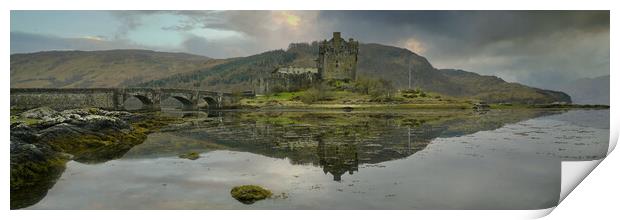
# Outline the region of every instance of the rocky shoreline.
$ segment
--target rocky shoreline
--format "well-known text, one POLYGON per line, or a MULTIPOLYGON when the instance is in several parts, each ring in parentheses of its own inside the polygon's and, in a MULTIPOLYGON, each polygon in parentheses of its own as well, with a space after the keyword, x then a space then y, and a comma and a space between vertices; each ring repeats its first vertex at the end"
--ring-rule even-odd
POLYGON ((147 134, 164 126, 174 122, 178 119, 150 114, 137 114, 121 111, 107 111, 95 108, 66 110, 59 112, 46 107, 42 107, 23 112, 19 114, 11 115, 10 136, 10 175, 11 197, 11 209, 17 209, 29 206, 41 200, 64 171, 66 162, 72 160, 82 163, 99 163, 122 157, 129 150, 134 146, 143 142, 146 138, 147 134))

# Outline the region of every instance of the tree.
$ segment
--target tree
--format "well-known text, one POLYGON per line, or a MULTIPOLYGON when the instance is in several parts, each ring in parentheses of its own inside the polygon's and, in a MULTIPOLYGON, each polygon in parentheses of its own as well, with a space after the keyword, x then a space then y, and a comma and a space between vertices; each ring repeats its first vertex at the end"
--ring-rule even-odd
POLYGON ((356 92, 363 94, 370 95, 373 99, 378 100, 384 101, 385 100, 389 100, 393 97, 395 93, 395 89, 391 82, 387 80, 383 79, 377 79, 361 77, 355 82, 354 88, 356 92))
POLYGON ((319 83, 321 84, 316 84, 307 90, 302 94, 299 97, 302 102, 306 104, 311 104, 316 102, 319 101, 328 99, 331 96, 329 87, 323 83, 319 83))

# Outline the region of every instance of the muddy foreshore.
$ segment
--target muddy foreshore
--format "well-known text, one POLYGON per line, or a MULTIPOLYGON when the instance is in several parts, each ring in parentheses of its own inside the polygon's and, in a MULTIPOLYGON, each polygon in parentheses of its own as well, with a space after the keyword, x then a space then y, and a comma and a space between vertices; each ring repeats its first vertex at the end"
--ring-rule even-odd
POLYGON ((134 146, 141 143, 145 140, 148 133, 158 130, 166 125, 178 122, 178 118, 164 117, 156 114, 132 113, 121 111, 107 111, 93 108, 87 109, 72 109, 58 112, 48 108, 42 107, 19 113, 11 114, 10 137, 10 173, 11 209, 19 209, 36 203, 46 195, 48 189, 52 187, 64 170, 66 162, 73 160, 82 163, 101 163, 120 157, 134 146))

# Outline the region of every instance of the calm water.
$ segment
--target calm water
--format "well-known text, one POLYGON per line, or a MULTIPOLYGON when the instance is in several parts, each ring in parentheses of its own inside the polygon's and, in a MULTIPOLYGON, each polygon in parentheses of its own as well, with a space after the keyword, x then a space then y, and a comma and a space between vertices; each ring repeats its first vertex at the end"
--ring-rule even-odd
POLYGON ((84 164, 72 161, 68 163, 65 171, 43 199, 27 209, 542 209, 557 205, 560 192, 560 162, 564 160, 590 160, 603 158, 607 153, 609 128, 609 110, 544 111, 524 110, 495 110, 482 114, 469 111, 427 111, 377 112, 220 112, 207 117, 193 117, 184 125, 151 134, 145 142, 133 148, 119 159, 96 164, 84 164), (232 187, 246 184, 257 184, 272 190, 279 197, 256 202, 251 205, 242 204, 231 197, 229 192, 232 187), (194 161, 178 158, 179 153, 200 152, 201 158, 194 161))

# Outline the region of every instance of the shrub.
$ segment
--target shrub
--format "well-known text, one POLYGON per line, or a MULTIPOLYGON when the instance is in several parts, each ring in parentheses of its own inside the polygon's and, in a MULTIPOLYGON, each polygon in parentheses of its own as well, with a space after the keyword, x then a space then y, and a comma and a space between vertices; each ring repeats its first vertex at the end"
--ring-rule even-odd
POLYGON ((391 99, 394 95, 396 91, 391 82, 383 79, 360 78, 355 82, 354 87, 355 91, 362 94, 366 94, 371 96, 374 100, 380 100, 391 99))
POLYGON ((327 85, 323 84, 317 84, 304 92, 304 93, 299 96, 299 100, 306 104, 311 104, 316 102, 319 101, 328 99, 330 95, 329 87, 327 85))

